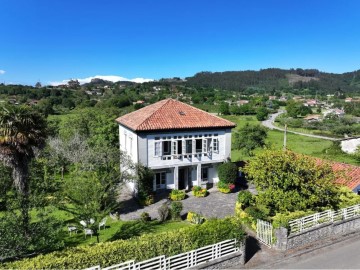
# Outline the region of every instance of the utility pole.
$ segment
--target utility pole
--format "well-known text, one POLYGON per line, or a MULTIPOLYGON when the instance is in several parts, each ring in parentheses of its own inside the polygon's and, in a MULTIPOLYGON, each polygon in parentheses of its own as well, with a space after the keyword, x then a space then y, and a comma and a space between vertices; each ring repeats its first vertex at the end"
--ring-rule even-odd
POLYGON ((287 138, 287 124, 285 124, 284 135, 284 139, 283 148, 284 152, 286 150, 287 138))

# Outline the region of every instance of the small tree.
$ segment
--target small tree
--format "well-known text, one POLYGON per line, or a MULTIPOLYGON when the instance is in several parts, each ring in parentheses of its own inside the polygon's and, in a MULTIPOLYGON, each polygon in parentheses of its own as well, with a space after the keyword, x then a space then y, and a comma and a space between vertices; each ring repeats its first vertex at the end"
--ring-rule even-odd
POLYGON ((229 104, 225 102, 221 102, 221 103, 219 107, 219 113, 222 115, 229 115, 230 113, 229 104))
POLYGON ((336 207, 338 203, 338 189, 334 184, 335 176, 332 170, 331 166, 325 164, 320 166, 315 163, 314 159, 288 151, 282 151, 266 150, 251 160, 245 168, 245 171, 249 179, 255 184, 258 194, 256 198, 257 204, 266 206, 271 209, 272 213, 279 212, 284 213, 288 211, 311 210, 320 210, 326 207, 336 207))
POLYGON ((234 134, 234 149, 241 150, 243 150, 247 155, 252 156, 253 152, 256 148, 265 146, 265 140, 267 137, 267 131, 265 128, 258 125, 250 125, 247 123, 244 127, 234 134))
POLYGON ((262 107, 261 107, 257 109, 256 113, 256 117, 258 121, 263 121, 267 119, 269 112, 267 109, 268 108, 262 107))
POLYGON ((231 184, 229 183, 234 183, 238 175, 238 170, 237 165, 231 162, 227 162, 218 166, 218 175, 219 179, 221 182, 231 184))

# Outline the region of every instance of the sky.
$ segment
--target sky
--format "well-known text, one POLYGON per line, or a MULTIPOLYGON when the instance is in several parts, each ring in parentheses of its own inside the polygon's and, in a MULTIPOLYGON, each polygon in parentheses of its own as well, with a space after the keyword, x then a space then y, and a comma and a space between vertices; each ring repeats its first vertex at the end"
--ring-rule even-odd
POLYGON ((202 71, 212 71, 257 70, 270 67, 287 68, 316 68, 325 72, 342 73, 360 69, 360 1, 356 0, 183 0, 52 0, 0 0, 0 82, 28 84, 33 85, 39 80, 42 84, 53 84, 72 79, 80 79, 84 82, 95 76, 113 76, 105 78, 143 81, 149 79, 176 77, 186 78, 202 71))

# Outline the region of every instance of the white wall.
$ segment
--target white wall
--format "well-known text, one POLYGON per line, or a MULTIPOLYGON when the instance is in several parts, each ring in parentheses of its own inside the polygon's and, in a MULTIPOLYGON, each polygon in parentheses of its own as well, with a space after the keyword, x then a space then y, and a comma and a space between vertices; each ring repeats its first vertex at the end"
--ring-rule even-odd
POLYGON ((119 136, 120 150, 123 151, 129 155, 134 163, 138 163, 138 137, 136 133, 129 129, 121 125, 119 125, 119 136))

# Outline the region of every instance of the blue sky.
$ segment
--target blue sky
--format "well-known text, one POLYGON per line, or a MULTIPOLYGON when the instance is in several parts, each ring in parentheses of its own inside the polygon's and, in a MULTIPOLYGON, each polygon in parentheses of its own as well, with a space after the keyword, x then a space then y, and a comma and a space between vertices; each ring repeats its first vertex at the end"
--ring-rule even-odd
POLYGON ((0 0, 0 82, 13 83, 34 84, 39 80, 44 84, 75 78, 86 78, 98 75, 112 75, 121 76, 129 79, 140 78, 187 77, 201 71, 254 70, 271 67, 288 68, 317 68, 323 71, 338 73, 360 69, 360 1, 356 0, 336 1, 326 0, 206 0, 117 0, 58 0, 0 0))

